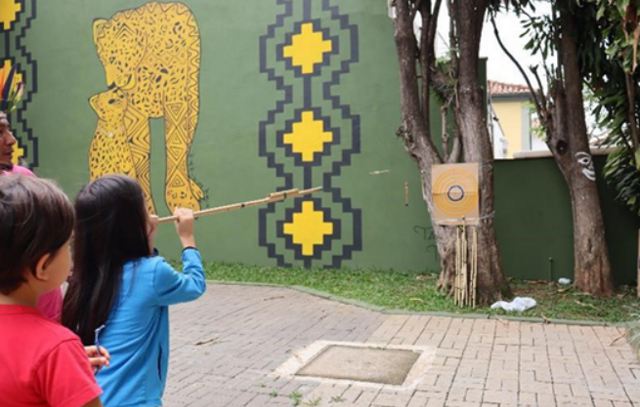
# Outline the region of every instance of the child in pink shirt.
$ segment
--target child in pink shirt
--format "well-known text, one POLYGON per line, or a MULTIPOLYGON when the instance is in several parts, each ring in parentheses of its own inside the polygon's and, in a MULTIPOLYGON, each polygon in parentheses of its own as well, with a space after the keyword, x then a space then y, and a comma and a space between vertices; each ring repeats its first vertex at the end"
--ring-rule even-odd
POLYGON ((9 172, 24 175, 35 176, 35 174, 29 169, 28 168, 17 165, 11 165, 10 169, 6 172, 9 172))

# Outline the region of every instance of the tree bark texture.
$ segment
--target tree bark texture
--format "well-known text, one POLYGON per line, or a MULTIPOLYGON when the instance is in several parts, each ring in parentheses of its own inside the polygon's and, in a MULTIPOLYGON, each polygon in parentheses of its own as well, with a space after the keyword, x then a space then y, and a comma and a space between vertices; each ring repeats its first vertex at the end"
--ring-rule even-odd
POLYGON ((502 271, 494 224, 493 153, 485 115, 486 102, 479 84, 479 51, 482 28, 486 10, 488 5, 488 1, 478 1, 458 0, 453 3, 455 24, 459 37, 458 43, 460 47, 457 85, 456 122, 463 140, 463 154, 465 162, 478 162, 479 168, 480 213, 481 218, 478 228, 478 303, 485 304, 508 293, 508 286, 502 271))
POLYGON ((585 120, 582 93, 582 83, 577 55, 576 26, 575 18, 568 11, 569 1, 563 0, 558 2, 561 32, 559 36, 558 53, 560 64, 563 68, 561 75, 551 87, 550 94, 555 104, 550 112, 547 143, 564 178, 569 189, 572 211, 574 254, 574 276, 575 284, 578 289, 595 295, 606 296, 611 295, 613 287, 610 263, 604 233, 604 224, 596 182, 596 174, 590 152, 585 120))
MULTIPOLYGON (((460 66, 464 67, 460 72, 455 111, 458 128, 462 135, 464 161, 480 163, 480 188, 482 221, 478 229, 478 304, 488 304, 509 291, 501 269, 493 221, 493 172, 492 151, 484 113, 485 101, 478 83, 478 51, 486 1, 456 1, 456 8, 465 9, 460 15, 464 19, 458 26, 465 36, 460 35, 461 55, 460 66)), ((403 140, 406 150, 418 165, 422 180, 423 198, 430 214, 434 213, 431 186, 431 172, 433 164, 441 164, 443 160, 433 142, 429 126, 428 93, 431 89, 431 81, 444 77, 436 72, 433 57, 433 35, 422 35, 421 46, 419 50, 413 33, 411 0, 396 0, 396 14, 394 35, 400 69, 400 89, 402 121, 398 134, 403 140), (418 79, 416 65, 420 61, 422 80, 418 79)), ((432 221, 441 266, 440 285, 445 291, 452 292, 455 272, 455 250, 456 228, 451 226, 439 226, 432 221)), ((423 6, 431 2, 422 2, 421 12, 423 20, 435 24, 437 17, 425 18, 424 12, 431 12, 423 6)), ((431 25, 427 31, 435 33, 435 27, 431 25)))
MULTIPOLYGON (((431 191, 431 166, 442 162, 432 142, 429 126, 429 111, 421 109, 420 96, 420 84, 424 93, 423 99, 427 107, 430 76, 428 72, 430 67, 423 67, 423 84, 419 83, 417 76, 416 63, 417 44, 414 36, 408 0, 396 0, 397 14, 394 35, 400 70, 400 90, 402 121, 399 135, 403 140, 406 150, 416 163, 419 169, 421 177, 423 198, 426 203, 429 214, 433 214, 433 201, 431 191)), ((432 226, 436 240, 437 250, 440 258, 441 276, 455 273, 455 229, 438 226, 432 220, 432 226)), ((431 47, 430 51, 423 49, 420 56, 424 63, 430 64, 429 58, 433 43, 425 41, 426 37, 423 35, 422 47, 431 47)), ((423 15, 423 21, 427 20, 423 15)))

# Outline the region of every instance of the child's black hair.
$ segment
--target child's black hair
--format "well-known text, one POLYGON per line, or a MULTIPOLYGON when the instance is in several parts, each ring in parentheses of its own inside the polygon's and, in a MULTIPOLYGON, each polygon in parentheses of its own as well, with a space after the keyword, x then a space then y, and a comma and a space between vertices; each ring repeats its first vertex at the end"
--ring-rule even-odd
POLYGON ((25 272, 35 273, 37 261, 47 254, 53 254, 69 240, 74 226, 74 208, 64 192, 51 181, 30 176, 14 174, 0 175, 0 292, 6 295, 14 291, 26 281, 25 272))
POLYGON ((77 196, 75 203, 77 221, 74 235, 73 254, 74 267, 63 306, 62 323, 79 335, 84 345, 93 343, 95 329, 105 323, 117 297, 124 264, 128 261, 151 255, 147 233, 148 218, 142 189, 134 179, 121 175, 109 175, 97 179, 84 187, 77 196))

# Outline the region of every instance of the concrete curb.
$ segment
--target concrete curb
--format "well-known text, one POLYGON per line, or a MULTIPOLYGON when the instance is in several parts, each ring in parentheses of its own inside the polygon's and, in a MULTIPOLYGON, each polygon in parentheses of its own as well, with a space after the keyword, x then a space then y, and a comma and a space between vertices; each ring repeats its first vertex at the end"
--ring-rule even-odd
MULTIPOLYGON (((342 303, 385 314, 418 315, 437 316, 455 318, 480 319, 493 319, 501 321, 505 321, 557 324, 584 326, 600 326, 623 327, 628 329, 627 337, 632 338, 632 332, 629 326, 630 322, 619 322, 615 323, 603 321, 555 319, 552 318, 546 319, 535 317, 524 317, 501 315, 495 315, 483 313, 461 313, 438 311, 413 311, 393 309, 378 306, 361 301, 345 298, 310 288, 301 286, 294 286, 269 283, 240 282, 230 281, 206 280, 208 283, 222 285, 258 286, 284 288, 301 292, 322 298, 342 303)), ((633 347, 640 353, 640 320, 636 325, 636 343, 633 347)))

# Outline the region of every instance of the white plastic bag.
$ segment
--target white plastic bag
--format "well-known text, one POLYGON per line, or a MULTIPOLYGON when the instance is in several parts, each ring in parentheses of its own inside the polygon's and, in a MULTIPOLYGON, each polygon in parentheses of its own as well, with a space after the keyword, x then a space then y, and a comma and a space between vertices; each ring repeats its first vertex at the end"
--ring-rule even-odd
POLYGON ((506 311, 517 311, 522 312, 534 307, 538 304, 535 299, 528 297, 516 297, 510 302, 502 301, 498 301, 491 305, 490 309, 496 309, 501 308, 506 311))

